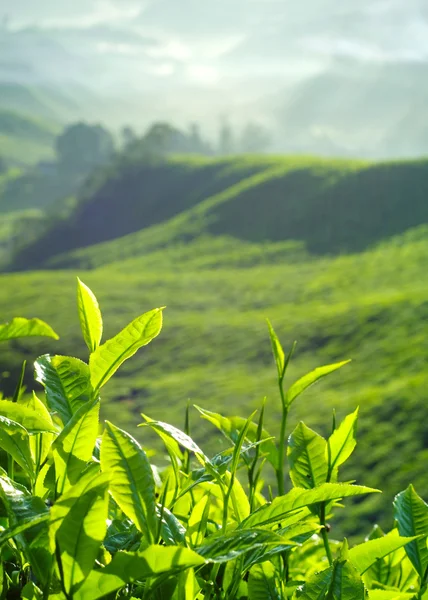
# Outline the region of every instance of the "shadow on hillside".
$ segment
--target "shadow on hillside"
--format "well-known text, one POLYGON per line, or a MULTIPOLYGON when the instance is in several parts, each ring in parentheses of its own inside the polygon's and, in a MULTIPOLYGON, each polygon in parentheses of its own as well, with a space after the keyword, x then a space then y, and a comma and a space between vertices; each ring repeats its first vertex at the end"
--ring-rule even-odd
MULTIPOLYGON (((71 220, 59 222, 37 241, 20 252, 10 270, 22 270, 42 267, 54 256, 133 233, 166 221, 180 214, 189 221, 196 207, 202 233, 231 236, 251 242, 294 240, 304 242, 308 250, 315 254, 333 254, 359 252, 381 241, 428 221, 428 161, 387 163, 367 165, 343 161, 315 161, 290 168, 290 163, 267 164, 230 159, 225 161, 206 164, 180 162, 147 166, 133 165, 112 171, 99 182, 93 182, 83 191, 80 205, 71 220)), ((169 243, 163 238, 157 245, 161 248, 169 243)))

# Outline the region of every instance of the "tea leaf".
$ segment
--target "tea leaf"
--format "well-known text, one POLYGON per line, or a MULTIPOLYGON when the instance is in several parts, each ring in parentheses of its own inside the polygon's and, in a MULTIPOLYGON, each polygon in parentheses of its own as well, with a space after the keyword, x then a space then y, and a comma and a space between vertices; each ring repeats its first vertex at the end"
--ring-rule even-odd
POLYGON ((223 535, 219 535, 207 539, 204 544, 195 550, 208 561, 221 563, 233 560, 242 555, 257 548, 267 548, 283 545, 293 546, 294 544, 276 533, 268 530, 259 529, 253 529, 249 530, 236 530, 230 533, 223 535))
POLYGON ((107 528, 108 504, 108 482, 104 481, 78 497, 67 513, 56 533, 56 541, 59 552, 63 574, 63 584, 68 594, 73 595, 89 574, 94 565, 101 544, 105 536, 107 528))
POLYGON ((18 423, 30 433, 51 432, 57 432, 51 421, 46 419, 43 415, 25 405, 5 400, 0 400, 0 415, 18 423))
POLYGON ((13 529, 18 528, 19 533, 14 536, 16 541, 30 564, 38 580, 44 583, 48 580, 52 562, 48 541, 48 529, 46 521, 40 518, 48 515, 48 509, 40 497, 33 496, 22 486, 13 481, 4 475, 0 475, 0 497, 6 509, 9 522, 9 528, 13 529), (33 526, 20 529, 22 525, 26 525, 31 522, 33 526), (38 524, 34 524, 34 520, 39 520, 38 524))
POLYGON ((56 356, 45 355, 38 358, 35 364, 35 370, 36 380, 42 384, 45 388, 47 404, 51 412, 57 413, 61 419, 65 426, 80 406, 90 399, 92 391, 90 383, 90 377, 88 365, 82 361, 76 358, 56 355, 56 356))
POLYGON ((260 565, 254 566, 250 571, 248 583, 248 596, 249 600, 280 600, 281 598, 275 584, 275 570, 273 566, 269 561, 260 565))
POLYGON ((101 313, 97 299, 91 290, 77 277, 77 297, 78 311, 80 323, 84 340, 90 352, 94 352, 100 344, 103 330, 103 325, 101 313))
POLYGON ((91 376, 91 382, 95 391, 98 391, 112 376, 116 372, 123 362, 135 354, 138 349, 146 345, 160 333, 162 326, 162 309, 158 308, 144 314, 133 321, 114 337, 110 339, 100 346, 91 354, 89 363, 91 376))
POLYGON ((307 389, 322 378, 348 364, 351 361, 347 360, 341 362, 320 367, 307 374, 295 382, 288 390, 286 394, 285 401, 287 406, 290 406, 295 399, 307 389))
POLYGON ((286 495, 277 497, 270 503, 263 506, 254 512, 240 524, 240 528, 248 528, 265 526, 271 523, 278 523, 285 517, 293 512, 320 502, 326 502, 332 500, 364 494, 378 492, 379 490, 357 485, 333 483, 325 483, 313 489, 294 488, 286 495))
POLYGON ((56 478, 57 494, 62 494, 67 488, 76 483, 87 462, 91 459, 98 433, 99 401, 83 404, 69 421, 55 441, 52 448, 56 474, 56 478))
POLYGON ((118 552, 113 558, 110 564, 103 569, 93 570, 83 585, 74 596, 74 600, 97 600, 117 590, 125 584, 165 574, 171 575, 180 573, 186 569, 203 565, 205 561, 203 557, 190 549, 174 546, 162 546, 152 545, 142 552, 134 553, 118 552))
POLYGON ((416 539, 415 537, 401 537, 392 532, 380 538, 367 541, 354 547, 349 550, 349 559, 353 564, 359 573, 363 575, 377 560, 381 559, 412 541, 416 539))
POLYGON ((416 492, 411 484, 406 490, 398 494, 394 500, 394 515, 398 525, 398 530, 401 536, 405 537, 422 536, 406 545, 405 550, 409 558, 420 577, 424 577, 428 564, 428 550, 427 546, 428 526, 428 506, 416 492))
POLYGON ((114 499, 126 515, 134 522, 137 527, 145 536, 149 543, 156 539, 157 529, 157 524, 155 494, 155 487, 152 470, 146 455, 137 441, 126 432, 116 427, 107 421, 101 444, 100 457, 102 471, 111 477, 110 491, 114 499))
POLYGON ((0 447, 12 457, 32 479, 34 475, 34 466, 31 454, 29 436, 27 430, 20 424, 0 415, 0 447))
POLYGON ((346 417, 339 426, 332 434, 328 440, 328 445, 326 451, 327 458, 329 465, 329 473, 330 475, 342 464, 349 458, 356 446, 356 430, 358 414, 358 407, 354 412, 346 417))
POLYGON ((294 486, 306 488, 313 488, 326 482, 327 478, 328 466, 325 455, 327 444, 324 438, 306 426, 304 423, 300 422, 290 436, 287 451, 290 468, 290 476, 294 486))
POLYGON ((37 336, 53 338, 57 340, 59 337, 50 326, 38 318, 28 319, 20 317, 16 317, 9 323, 0 325, 0 341, 4 341, 24 337, 39 337, 37 336))

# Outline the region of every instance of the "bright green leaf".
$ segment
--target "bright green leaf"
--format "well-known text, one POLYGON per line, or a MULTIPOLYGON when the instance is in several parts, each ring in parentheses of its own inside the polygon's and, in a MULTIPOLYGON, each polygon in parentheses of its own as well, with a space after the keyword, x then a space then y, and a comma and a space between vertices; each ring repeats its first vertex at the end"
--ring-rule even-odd
POLYGON ((55 333, 51 327, 41 320, 36 318, 30 319, 16 317, 9 323, 0 325, 0 341, 4 341, 24 337, 49 337, 55 339, 59 339, 59 336, 55 333))
POLYGON ((67 424, 56 439, 52 447, 54 461, 55 465, 57 493, 60 495, 69 487, 77 482, 81 473, 92 456, 98 433, 99 417, 99 399, 94 402, 85 404, 80 407, 67 424))
POLYGON ((209 562, 221 563, 233 560, 242 555, 257 548, 263 548, 267 549, 271 547, 288 545, 290 546, 294 545, 293 543, 274 532, 262 529, 253 529, 249 530, 236 530, 230 533, 223 535, 217 535, 210 538, 206 539, 204 544, 195 550, 209 562))
POLYGON ((340 362, 320 367, 307 374, 295 382, 288 390, 286 394, 285 401, 287 406, 290 406, 294 400, 308 388, 322 378, 348 364, 350 360, 340 362))
MULTIPOLYGON (((247 422, 243 417, 225 417, 218 413, 212 412, 195 405, 195 407, 205 419, 209 421, 215 426, 224 434, 226 438, 235 443, 238 438, 240 432, 247 422)), ((268 431, 263 428, 262 436, 262 440, 266 440, 261 445, 261 452, 266 455, 267 459, 276 470, 278 462, 278 451, 268 431)), ((251 442, 255 442, 257 435, 257 424, 253 422, 249 425, 246 437, 251 442)))
POLYGON ((294 486, 305 488, 312 488, 326 482, 327 478, 328 467, 325 455, 326 453, 326 442, 324 438, 308 427, 301 421, 290 436, 287 451, 290 468, 290 476, 294 486))
POLYGON ((33 496, 22 486, 3 475, 0 478, 0 497, 6 509, 9 520, 9 528, 14 529, 31 522, 32 526, 28 528, 24 527, 14 538, 30 564, 38 580, 44 584, 48 580, 52 562, 52 557, 49 550, 47 523, 42 518, 37 525, 33 521, 48 515, 48 510, 44 502, 39 497, 33 496))
POLYGON ((339 426, 332 434, 328 440, 328 445, 326 451, 326 455, 329 465, 329 475, 333 474, 335 470, 349 458, 356 446, 356 432, 358 413, 358 407, 355 411, 346 417, 339 426))
POLYGON ((110 339, 100 346, 91 354, 89 363, 90 368, 92 387, 97 391, 104 386, 121 365, 125 361, 136 353, 138 349, 146 345, 160 333, 162 326, 162 309, 158 308, 144 314, 133 321, 114 337, 110 339))
POLYGON ((206 561, 195 552, 186 548, 174 546, 162 546, 152 545, 142 552, 133 554, 124 552, 118 552, 109 565, 102 569, 93 570, 83 585, 74 596, 74 600, 96 600, 121 588, 124 584, 166 574, 171 575, 181 573, 186 569, 203 565, 206 561))
POLYGON ((400 537, 394 531, 385 536, 365 542, 356 546, 349 550, 349 559, 361 575, 365 573, 377 560, 381 559, 400 548, 413 541, 416 537, 400 537))
POLYGON ((72 597, 80 585, 86 578, 92 570, 101 544, 104 539, 107 530, 108 502, 108 481, 104 481, 81 495, 74 502, 56 532, 56 542, 61 558, 63 573, 63 581, 66 591, 72 597))
POLYGON ((259 565, 255 565, 250 571, 248 583, 248 594, 249 600, 280 600, 281 596, 276 588, 275 577, 275 570, 273 566, 270 562, 266 562, 259 565))
POLYGON ((28 475, 32 479, 34 475, 34 466, 31 454, 30 445, 30 439, 27 430, 20 424, 0 415, 0 447, 12 457, 28 475))
POLYGON ((365 591, 363 582, 357 571, 348 560, 336 560, 331 567, 323 571, 312 576, 303 587, 301 592, 298 596, 300 600, 324 600, 325 597, 331 600, 365 600, 365 591))
POLYGON ((337 499, 380 491, 367 487, 347 484, 331 483, 324 483, 316 488, 307 490, 302 488, 294 488, 286 495, 277 497, 270 503, 263 506, 254 512, 240 524, 241 528, 247 528, 260 527, 272 523, 277 523, 283 520, 283 518, 293 512, 320 502, 326 502, 337 499))
POLYGON ((76 358, 64 356, 55 356, 45 355, 38 358, 35 364, 35 372, 36 380, 42 384, 45 388, 47 404, 51 412, 57 413, 61 419, 65 426, 73 415, 82 405, 90 399, 92 390, 91 390, 89 369, 87 364, 76 358))
POLYGON ((157 525, 155 491, 155 486, 151 466, 145 453, 137 441, 127 433, 106 421, 106 425, 102 440, 100 454, 102 471, 110 475, 111 479, 110 490, 113 497, 122 510, 135 524, 144 535, 149 543, 155 540, 157 532, 157 525))
POLYGON ((424 577, 428 566, 428 550, 427 546, 428 526, 428 506, 416 492, 411 484, 407 489, 396 496, 394 500, 394 515, 397 522, 399 534, 404 537, 423 536, 406 545, 405 549, 409 558, 420 577, 424 577))
POLYGON ((96 298, 92 291, 77 277, 77 301, 79 318, 83 336, 86 344, 90 352, 94 352, 101 342, 103 327, 101 312, 96 298))
POLYGON ((30 433, 49 432, 55 432, 56 430, 51 421, 46 419, 43 415, 38 413, 37 411, 22 404, 0 399, 0 416, 3 416, 18 423, 30 433))
POLYGON ((189 451, 194 453, 203 465, 210 462, 201 449, 189 436, 177 428, 167 423, 159 421, 154 421, 143 414, 141 415, 147 422, 139 426, 148 426, 155 430, 158 433, 166 434, 169 437, 176 441, 175 442, 189 451))

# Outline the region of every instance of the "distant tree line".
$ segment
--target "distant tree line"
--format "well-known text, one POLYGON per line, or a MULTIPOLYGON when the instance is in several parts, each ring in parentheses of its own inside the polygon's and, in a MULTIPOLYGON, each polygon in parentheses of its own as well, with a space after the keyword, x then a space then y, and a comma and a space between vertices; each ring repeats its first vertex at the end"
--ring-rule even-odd
MULTIPOLYGON (((122 128, 119 139, 115 139, 112 133, 102 125, 80 122, 68 125, 57 138, 55 143, 56 159, 54 163, 40 163, 40 169, 53 169, 64 173, 85 174, 92 172, 95 168, 108 164, 117 155, 123 156, 125 160, 161 160, 170 154, 195 154, 209 156, 218 156, 247 153, 259 153, 268 150, 270 143, 270 134, 266 128, 254 122, 249 122, 240 130, 234 129, 227 120, 223 119, 220 124, 216 140, 211 141, 204 136, 198 123, 191 123, 186 131, 165 122, 158 122, 150 125, 143 135, 139 135, 129 125, 122 128)), ((6 169, 6 163, 0 158, 0 173, 6 169)))

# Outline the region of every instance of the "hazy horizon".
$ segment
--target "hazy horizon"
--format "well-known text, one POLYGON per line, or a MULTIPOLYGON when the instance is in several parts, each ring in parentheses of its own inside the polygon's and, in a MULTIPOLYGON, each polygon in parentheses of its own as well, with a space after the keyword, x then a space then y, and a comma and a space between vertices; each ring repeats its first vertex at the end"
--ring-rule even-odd
MULTIPOLYGON (((423 105, 428 97, 428 89, 424 82, 428 61, 428 5, 421 0, 361 0, 303 0, 298 3, 287 0, 218 0, 214 2, 199 0, 78 0, 73 2, 46 0, 19 0, 0 9, 0 83, 45 86, 63 95, 74 106, 68 120, 76 117, 97 118, 113 127, 129 122, 142 127, 155 120, 169 120, 181 125, 197 119, 211 135, 224 115, 241 126, 252 119, 283 136, 272 145, 274 150, 300 149, 322 153, 327 138, 327 152, 366 155, 366 129, 387 148, 389 144, 383 137, 395 134, 416 110, 415 101, 423 105), (299 126, 299 139, 290 138, 286 145, 281 140, 299 126)), ((418 141, 407 153, 420 153, 424 143, 418 141)))

